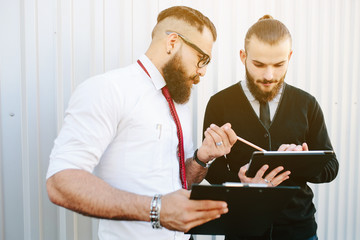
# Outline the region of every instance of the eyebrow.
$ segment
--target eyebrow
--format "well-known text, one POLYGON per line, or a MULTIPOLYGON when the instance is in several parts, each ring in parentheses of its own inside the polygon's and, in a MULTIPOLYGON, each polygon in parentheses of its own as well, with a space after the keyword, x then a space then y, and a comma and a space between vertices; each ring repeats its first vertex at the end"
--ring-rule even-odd
MULTIPOLYGON (((253 63, 267 65, 269 65, 262 62, 256 60, 252 60, 253 63)), ((270 64, 273 65, 277 65, 282 64, 286 62, 286 60, 284 60, 279 62, 278 62, 274 64, 270 64)))

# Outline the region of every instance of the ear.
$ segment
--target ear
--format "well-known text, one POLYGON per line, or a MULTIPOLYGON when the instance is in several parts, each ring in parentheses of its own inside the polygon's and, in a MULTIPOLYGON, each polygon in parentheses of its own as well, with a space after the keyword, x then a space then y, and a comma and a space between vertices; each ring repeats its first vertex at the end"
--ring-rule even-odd
POLYGON ((179 36, 175 33, 170 33, 172 34, 168 35, 166 45, 167 54, 168 52, 169 54, 175 50, 176 50, 177 44, 179 40, 179 36))
POLYGON ((240 52, 240 58, 243 64, 245 65, 247 55, 246 54, 245 50, 241 49, 240 52))
POLYGON ((288 56, 288 61, 290 61, 293 51, 291 50, 288 56))

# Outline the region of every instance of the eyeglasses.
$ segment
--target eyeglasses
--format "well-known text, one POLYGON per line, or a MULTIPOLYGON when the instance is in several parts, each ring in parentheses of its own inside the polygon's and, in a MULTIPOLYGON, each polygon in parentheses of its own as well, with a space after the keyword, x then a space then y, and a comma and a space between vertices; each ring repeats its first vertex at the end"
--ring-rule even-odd
POLYGON ((209 64, 211 59, 210 60, 210 56, 204 52, 197 46, 188 40, 187 39, 186 37, 176 32, 170 31, 166 31, 166 34, 169 35, 172 33, 174 33, 178 35, 185 43, 194 49, 201 54, 202 54, 202 56, 197 64, 198 67, 201 68, 202 68, 209 64))

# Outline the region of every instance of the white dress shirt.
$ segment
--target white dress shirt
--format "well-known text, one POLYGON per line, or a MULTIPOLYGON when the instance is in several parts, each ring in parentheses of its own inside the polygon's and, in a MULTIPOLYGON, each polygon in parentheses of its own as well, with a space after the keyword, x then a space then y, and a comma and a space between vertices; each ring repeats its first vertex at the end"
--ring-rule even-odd
MULTIPOLYGON (((260 114, 260 105, 259 101, 255 99, 255 98, 250 91, 245 80, 240 82, 242 88, 254 111, 257 115, 259 118, 260 114)), ((274 117, 278 106, 281 99, 282 91, 283 93, 284 83, 283 85, 280 89, 277 95, 270 101, 269 102, 270 116, 270 120, 272 121, 274 117)))
MULTIPOLYGON (((176 126, 169 109, 168 104, 160 89, 165 85, 165 81, 157 69, 144 54, 140 59, 152 78, 150 78, 137 63, 89 79, 80 85, 72 95, 65 117, 63 126, 56 140, 51 154, 47 178, 64 169, 82 169, 95 174, 115 188, 138 194, 152 196, 157 193, 164 194, 180 189, 179 161, 177 157, 178 140, 176 126)), ((149 222, 100 220, 99 227, 99 238, 104 240, 127 239, 165 239, 189 239, 182 233, 168 230, 164 228, 159 230, 153 230, 149 222)), ((187 105, 175 104, 182 127, 184 139, 185 159, 193 155, 192 128, 190 110, 187 105)))

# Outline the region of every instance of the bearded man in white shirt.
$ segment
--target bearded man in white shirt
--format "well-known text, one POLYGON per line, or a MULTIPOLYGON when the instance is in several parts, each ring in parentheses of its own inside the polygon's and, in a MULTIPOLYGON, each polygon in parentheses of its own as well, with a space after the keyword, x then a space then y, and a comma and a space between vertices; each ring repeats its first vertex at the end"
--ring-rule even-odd
POLYGON ((186 239, 190 237, 183 233, 196 226, 216 218, 228 211, 226 202, 205 200, 201 201, 189 200, 190 191, 184 190, 193 184, 201 182, 212 159, 229 153, 232 146, 236 141, 236 136, 229 123, 222 126, 211 124, 205 133, 204 141, 195 153, 191 137, 191 118, 188 106, 184 104, 189 100, 192 85, 198 83, 200 77, 205 75, 207 65, 210 61, 213 42, 217 39, 216 30, 212 22, 198 11, 188 7, 172 7, 161 12, 152 34, 152 41, 147 52, 132 65, 90 78, 79 86, 71 97, 62 128, 55 142, 50 158, 50 163, 47 175, 47 189, 50 200, 56 204, 85 215, 101 218, 99 225, 99 239, 106 239, 186 239), (168 89, 172 99, 168 102, 165 97, 164 88, 168 89), (181 151, 185 160, 181 163, 181 151), (173 100, 175 110, 170 108, 173 100))

